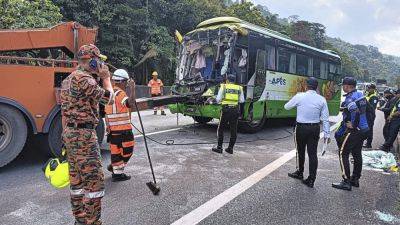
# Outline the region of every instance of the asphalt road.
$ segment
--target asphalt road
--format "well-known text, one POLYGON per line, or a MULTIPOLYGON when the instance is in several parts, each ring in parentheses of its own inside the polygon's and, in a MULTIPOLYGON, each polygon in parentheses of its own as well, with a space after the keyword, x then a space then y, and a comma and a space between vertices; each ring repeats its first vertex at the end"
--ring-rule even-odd
MULTIPOLYGON (((194 143, 213 143, 216 139, 216 121, 206 125, 193 124, 192 118, 180 116, 179 125, 176 125, 176 115, 154 116, 148 110, 143 116, 147 134, 152 134, 150 137, 162 142, 169 139, 178 144, 184 143, 189 145, 164 146, 148 141, 158 182, 161 188, 160 196, 153 196, 144 183, 152 180, 143 144, 143 138, 138 136, 134 155, 125 171, 133 176, 130 181, 119 183, 111 183, 110 174, 106 170, 106 195, 103 200, 103 211, 102 216, 104 224, 120 225, 137 224, 170 224, 189 214, 189 221, 204 217, 198 224, 388 224, 378 218, 376 212, 388 213, 400 219, 398 184, 398 176, 364 169, 360 187, 350 192, 331 189, 331 183, 340 180, 340 170, 335 145, 330 143, 328 154, 319 158, 318 176, 314 189, 310 189, 299 182, 287 177, 287 173, 295 170, 295 157, 288 158, 288 162, 283 161, 294 148, 291 126, 285 121, 272 121, 258 134, 240 134, 235 149, 234 155, 211 153, 212 144, 199 145, 194 143), (268 173, 258 180, 247 178, 266 166, 268 173), (221 193, 226 193, 228 197, 218 198, 221 193), (253 184, 243 189, 247 181, 253 184), (233 194, 237 194, 236 198, 229 197, 233 194), (221 201, 227 201, 220 207, 221 201), (196 210, 199 206, 202 210, 196 210)), ((41 171, 42 164, 47 160, 47 155, 39 152, 40 142, 33 140, 26 147, 21 155, 14 162, 0 170, 0 224, 14 225, 25 224, 39 225, 46 224, 74 224, 70 209, 68 189, 55 190, 47 183, 41 171)), ((382 139, 381 131, 382 119, 380 114, 375 128, 376 136, 373 146, 377 147, 382 139)), ((106 149, 103 153, 103 165, 109 164, 109 153, 106 149)), ((390 224, 400 224, 399 220, 390 224)), ((102 145, 105 150, 108 145, 102 145)))

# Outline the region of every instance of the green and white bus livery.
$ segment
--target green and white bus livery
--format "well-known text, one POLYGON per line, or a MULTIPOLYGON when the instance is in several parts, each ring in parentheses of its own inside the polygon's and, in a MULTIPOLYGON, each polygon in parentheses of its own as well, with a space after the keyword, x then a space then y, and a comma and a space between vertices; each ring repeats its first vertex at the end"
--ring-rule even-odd
POLYGON ((227 74, 234 74, 238 83, 244 87, 246 102, 242 108, 242 117, 239 123, 239 130, 243 132, 255 132, 262 128, 267 118, 294 118, 296 114, 295 110, 285 111, 283 105, 298 92, 305 92, 307 77, 314 76, 319 80, 319 93, 327 99, 328 104, 331 115, 337 115, 339 111, 341 93, 339 85, 341 78, 341 59, 335 52, 327 50, 321 50, 292 40, 287 36, 271 30, 257 26, 236 18, 228 17, 220 17, 205 21, 199 24, 196 29, 186 34, 180 47, 180 51, 176 73, 176 82, 172 89, 173 93, 188 97, 184 103, 173 104, 169 105, 171 112, 192 116, 197 122, 206 123, 220 116, 221 105, 215 104, 215 98, 218 91, 219 85, 227 74))

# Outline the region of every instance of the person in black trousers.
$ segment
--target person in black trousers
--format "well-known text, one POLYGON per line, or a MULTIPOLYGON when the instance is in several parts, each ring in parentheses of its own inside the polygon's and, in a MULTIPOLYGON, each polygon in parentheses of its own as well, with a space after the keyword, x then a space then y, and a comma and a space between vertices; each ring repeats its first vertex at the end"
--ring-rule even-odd
POLYGON ((378 108, 378 110, 382 111, 384 113, 385 123, 383 129, 383 137, 386 142, 389 137, 389 123, 388 119, 393 108, 395 104, 398 100, 399 98, 394 96, 394 95, 393 91, 388 89, 389 90, 385 90, 384 95, 386 99, 387 100, 385 104, 382 108, 378 108))
POLYGON ((363 147, 366 148, 372 148, 374 122, 376 117, 376 113, 375 113, 378 103, 379 100, 378 95, 375 84, 371 84, 367 86, 366 97, 368 103, 367 118, 369 127, 369 131, 366 143, 363 147))
POLYGON ((385 142, 379 149, 387 152, 391 152, 390 151, 393 146, 393 144, 397 138, 400 127, 400 89, 396 91, 396 98, 397 100, 387 120, 389 124, 388 133, 388 137, 385 142))
POLYGON ((330 141, 330 135, 329 112, 326 99, 317 93, 316 91, 318 87, 318 80, 312 77, 307 80, 308 91, 304 93, 298 93, 284 106, 287 111, 295 107, 297 108, 295 135, 295 140, 297 152, 297 171, 288 174, 289 177, 297 179, 301 179, 304 185, 313 188, 317 173, 318 161, 317 152, 320 133, 320 122, 323 122, 324 139, 328 142, 330 141), (309 177, 303 181, 304 164, 305 160, 305 153, 307 149, 309 160, 309 177))
POLYGON ((230 132, 231 135, 229 145, 225 150, 228 154, 233 154, 233 148, 235 144, 237 136, 237 128, 240 111, 239 108, 239 104, 245 102, 243 89, 239 84, 235 84, 236 76, 231 74, 227 76, 226 84, 221 84, 216 100, 222 107, 221 112, 220 121, 217 132, 218 142, 217 146, 212 148, 212 151, 218 153, 222 153, 223 141, 224 136, 223 132, 224 126, 229 124, 230 132))

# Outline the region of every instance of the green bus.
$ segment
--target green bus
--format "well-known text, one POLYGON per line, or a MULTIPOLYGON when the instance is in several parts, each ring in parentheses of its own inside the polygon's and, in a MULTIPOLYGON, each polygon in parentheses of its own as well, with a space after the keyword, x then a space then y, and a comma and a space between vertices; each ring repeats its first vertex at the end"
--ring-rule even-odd
POLYGON ((253 133, 261 129, 268 118, 293 118, 297 115, 295 110, 286 111, 283 106, 296 93, 305 91, 307 77, 313 76, 319 79, 319 93, 326 98, 331 115, 337 115, 339 111, 341 93, 339 83, 341 79, 341 59, 335 52, 327 50, 321 50, 292 40, 287 36, 271 30, 263 28, 233 17, 218 17, 201 22, 195 29, 184 36, 179 51, 178 65, 176 72, 176 82, 172 89, 172 93, 187 97, 184 102, 169 105, 171 112, 192 116, 198 123, 206 123, 220 116, 221 105, 213 103, 219 88, 219 85, 227 74, 232 74, 236 76, 236 81, 244 87, 246 102, 242 108, 242 116, 239 122, 239 131, 253 133))

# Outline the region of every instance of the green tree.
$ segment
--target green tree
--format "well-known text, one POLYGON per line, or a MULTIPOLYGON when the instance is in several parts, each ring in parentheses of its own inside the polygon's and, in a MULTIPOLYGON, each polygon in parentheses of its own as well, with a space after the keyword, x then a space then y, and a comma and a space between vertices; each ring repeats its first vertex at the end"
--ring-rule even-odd
POLYGON ((266 18, 260 10, 260 9, 256 7, 250 2, 245 2, 247 3, 235 4, 234 4, 230 6, 226 9, 226 14, 232 16, 237 17, 248 22, 264 27, 268 27, 268 22, 266 18))
POLYGON ((301 20, 297 21, 290 24, 290 35, 293 40, 315 47, 319 48, 323 48, 324 46, 326 29, 324 25, 317 23, 312 23, 307 21, 301 20))
POLYGON ((32 28, 47 27, 52 26, 60 22, 62 15, 60 12, 60 9, 49 0, 32 0, 30 1, 26 0, 0 0, 0 29, 9 29, 28 28, 32 28))

